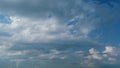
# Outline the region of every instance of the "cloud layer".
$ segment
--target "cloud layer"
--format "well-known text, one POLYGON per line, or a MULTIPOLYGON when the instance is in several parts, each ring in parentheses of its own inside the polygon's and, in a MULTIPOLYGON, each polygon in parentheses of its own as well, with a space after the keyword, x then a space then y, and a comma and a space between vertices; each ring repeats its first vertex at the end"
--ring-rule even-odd
POLYGON ((120 61, 119 60, 120 49, 114 46, 109 46, 103 43, 98 40, 95 39, 101 37, 99 33, 93 37, 90 35, 94 35, 96 30, 98 30, 102 28, 110 25, 119 21, 120 16, 119 13, 119 4, 112 0, 103 2, 103 0, 99 1, 95 0, 91 1, 75 0, 68 0, 70 1, 62 0, 30 0, 32 1, 26 0, 27 1, 21 0, 1 0, 0 3, 0 66, 4 68, 6 68, 10 66, 13 68, 18 67, 27 68, 28 66, 32 68, 35 66, 37 67, 48 68, 58 67, 62 65, 62 68, 80 68, 78 67, 85 68, 103 68, 110 65, 113 66, 119 66, 120 61), (5 65, 1 64, 3 60, 5 65))

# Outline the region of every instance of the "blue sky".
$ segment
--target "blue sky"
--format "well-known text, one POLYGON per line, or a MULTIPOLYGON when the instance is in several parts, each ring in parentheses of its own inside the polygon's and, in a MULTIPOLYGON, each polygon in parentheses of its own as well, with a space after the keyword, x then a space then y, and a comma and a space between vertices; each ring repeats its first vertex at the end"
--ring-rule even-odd
POLYGON ((120 1, 118 0, 68 0, 70 1, 64 0, 0 0, 0 67, 3 68, 105 68, 107 67, 112 68, 116 68, 120 67, 120 40, 120 36, 119 38, 120 32, 120 22, 120 13, 119 15, 120 9, 119 10, 120 5, 120 1))

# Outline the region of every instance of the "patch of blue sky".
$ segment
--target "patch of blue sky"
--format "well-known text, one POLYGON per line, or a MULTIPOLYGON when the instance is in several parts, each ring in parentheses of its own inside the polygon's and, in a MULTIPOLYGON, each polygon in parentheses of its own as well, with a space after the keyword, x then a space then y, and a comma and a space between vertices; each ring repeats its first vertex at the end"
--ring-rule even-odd
POLYGON ((11 23, 11 20, 10 20, 9 16, 7 16, 0 14, 0 23, 9 24, 11 23))
POLYGON ((120 1, 118 0, 93 0, 95 3, 100 4, 106 4, 110 6, 111 7, 115 6, 114 5, 114 3, 119 3, 120 1))
POLYGON ((119 28, 120 29, 119 25, 120 25, 119 21, 117 22, 115 22, 111 24, 107 25, 103 25, 102 27, 98 28, 90 33, 90 37, 94 39, 95 40, 96 39, 101 42, 103 43, 107 43, 112 45, 116 45, 119 44, 120 40, 119 42, 120 38, 119 39, 120 32, 119 28))

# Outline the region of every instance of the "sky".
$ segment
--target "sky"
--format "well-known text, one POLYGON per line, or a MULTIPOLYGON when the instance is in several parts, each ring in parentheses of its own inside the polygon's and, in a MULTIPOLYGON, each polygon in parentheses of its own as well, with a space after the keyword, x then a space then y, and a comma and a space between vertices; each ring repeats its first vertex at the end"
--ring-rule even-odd
POLYGON ((120 1, 118 0, 0 0, 0 67, 3 68, 108 68, 119 68, 120 66, 120 12, 120 1))

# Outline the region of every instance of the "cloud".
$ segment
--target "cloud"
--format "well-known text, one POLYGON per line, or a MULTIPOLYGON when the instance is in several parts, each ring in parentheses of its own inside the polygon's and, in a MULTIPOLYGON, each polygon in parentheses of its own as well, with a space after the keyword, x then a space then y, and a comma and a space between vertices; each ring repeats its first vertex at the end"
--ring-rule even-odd
MULTIPOLYGON (((85 55, 85 60, 84 61, 89 63, 87 63, 88 65, 91 61, 94 65, 95 62, 96 65, 96 63, 100 64, 98 63, 109 64, 115 64, 119 63, 119 57, 118 59, 119 55, 119 48, 111 46, 105 46, 105 50, 101 51, 98 51, 97 49, 97 51, 93 48, 89 49, 89 53, 86 57, 85 55), (94 60, 95 60, 96 61, 94 61, 94 60), (117 60, 118 60, 118 61, 117 62, 117 60)), ((84 62, 83 61, 83 63, 84 63, 84 62)))
MULTIPOLYGON (((116 4, 115 2, 115 7, 113 7, 113 9, 105 7, 107 6, 102 6, 97 4, 93 4, 95 3, 91 1, 89 2, 87 2, 83 0, 77 0, 73 1, 73 0, 68 1, 62 0, 59 1, 55 0, 50 1, 48 0, 30 0, 32 1, 26 0, 27 1, 21 0, 14 0, 10 1, 6 0, 1 0, 0 2, 0 6, 1 12, 6 13, 9 15, 18 15, 23 17, 27 17, 37 19, 35 18, 39 19, 42 18, 55 17, 61 20, 58 21, 63 21, 60 23, 65 23, 69 20, 77 16, 80 16, 80 18, 85 19, 84 17, 86 17, 86 18, 88 22, 93 18, 97 20, 100 20, 96 22, 102 21, 101 20, 103 21, 99 23, 105 24, 103 23, 108 23, 108 20, 110 23, 111 18, 114 22, 116 19, 112 19, 116 16, 120 17, 118 16, 120 15, 116 15, 119 13, 119 9, 118 11, 115 11, 115 9, 119 8, 116 4), (90 20, 88 19, 90 16, 90 20), (107 18, 109 19, 105 19, 105 17, 107 18), (114 12, 114 14, 111 13, 114 12), (106 8, 108 9, 105 9, 106 8), (82 16, 83 15, 85 16, 82 16)), ((113 1, 109 1, 107 2, 112 2, 113 1)), ((99 0, 98 2, 100 2, 99 0)), ((104 1, 106 2, 108 1, 104 1)))
MULTIPOLYGON (((119 61, 119 49, 115 47, 109 46, 105 46, 105 50, 100 51, 95 48, 103 47, 104 49, 104 45, 100 46, 102 45, 96 41, 98 40, 93 41, 90 35, 95 30, 103 27, 104 25, 107 26, 111 23, 113 23, 119 19, 119 14, 118 14, 120 10, 118 10, 119 6, 119 5, 115 4, 112 8, 105 5, 101 5, 95 4, 91 1, 87 2, 82 0, 68 0, 70 1, 62 0, 34 0, 28 1, 30 0, 23 1, 25 0, 10 0, 12 1, 6 0, 0 0, 0 8, 1 12, 0 19, 0 49, 0 59, 2 58, 10 60, 24 60, 21 65, 27 65, 27 62, 31 65, 32 62, 36 64, 37 64, 37 62, 43 65, 43 67, 41 68, 44 68, 44 64, 46 66, 47 64, 53 68, 56 63, 56 66, 58 61, 58 65, 65 65, 62 67, 71 68, 76 67, 76 68, 80 67, 87 68, 89 67, 94 68, 99 68, 99 64, 101 64, 101 66, 105 64, 109 65, 110 64, 114 64, 119 61), (84 65, 88 64, 88 66, 87 67, 84 65), (98 66, 95 65, 98 64, 98 66)), ((10 62, 14 63, 13 61, 10 62)))
MULTIPOLYGON (((11 17, 7 17, 8 21, 9 19, 11 20, 11 24, 1 24, 1 26, 2 30, 7 31, 3 34, 5 34, 12 37, 16 41, 21 39, 23 41, 29 41, 29 42, 37 40, 37 41, 41 39, 45 41, 57 39, 67 39, 67 38, 71 39, 75 39, 84 38, 82 39, 89 38, 90 33, 97 28, 95 24, 99 25, 100 24, 102 19, 107 16, 108 19, 107 19, 105 20, 104 18, 103 23, 108 23, 106 22, 107 20, 115 17, 118 12, 116 12, 113 10, 112 11, 116 13, 110 16, 108 15, 111 13, 110 9, 105 10, 106 7, 104 8, 99 5, 95 4, 97 7, 94 7, 93 2, 92 4, 88 2, 76 0, 74 1, 71 0, 69 1, 62 0, 58 2, 59 1, 53 0, 52 1, 46 0, 47 1, 41 0, 30 1, 16 0, 9 1, 7 0, 3 0, 5 1, 1 1, 0 9, 2 9, 1 14, 3 11, 11 17), (103 12, 98 12, 101 10, 103 10, 103 12), (108 13, 103 13, 104 11, 108 13), (97 8, 98 6, 100 8, 97 8), (52 3, 54 2, 55 4, 52 3)), ((112 9, 118 9, 116 7, 112 9)))
POLYGON ((102 60, 102 56, 99 55, 99 52, 95 51, 92 47, 89 51, 89 53, 92 55, 87 57, 91 59, 92 58, 93 59, 102 60))
POLYGON ((116 57, 119 53, 119 49, 115 47, 110 46, 106 46, 105 48, 105 52, 104 50, 103 53, 108 54, 115 55, 116 57))

